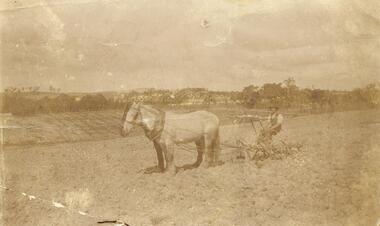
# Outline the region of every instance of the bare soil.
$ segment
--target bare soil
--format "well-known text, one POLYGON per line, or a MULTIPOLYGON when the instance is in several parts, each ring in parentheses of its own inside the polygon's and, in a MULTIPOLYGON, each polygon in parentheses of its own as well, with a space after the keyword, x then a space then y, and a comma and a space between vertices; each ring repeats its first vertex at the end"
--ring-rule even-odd
MULTIPOLYGON (((361 111, 308 116, 285 120, 283 130, 276 138, 304 144, 303 150, 282 160, 268 160, 261 162, 238 160, 234 158, 233 150, 223 150, 222 158, 226 164, 210 168, 200 168, 180 172, 173 176, 165 174, 144 174, 140 171, 157 163, 152 144, 144 136, 137 136, 107 140, 45 145, 30 145, 7 147, 3 150, 5 159, 5 185, 14 190, 10 191, 2 191, 5 204, 4 209, 4 224, 8 226, 35 225, 47 226, 56 225, 97 225, 97 221, 107 219, 122 219, 131 226, 144 225, 213 225, 217 226, 246 225, 375 225, 379 218, 380 184, 379 176, 380 154, 380 123, 376 121, 379 111, 361 111), (64 204, 66 208, 55 208, 48 200, 52 200, 64 204), (38 197, 31 200, 21 194, 23 192, 38 197), (83 211, 91 216, 82 216, 76 211, 83 211)), ((253 131, 249 125, 226 125, 221 128, 221 142, 231 142, 238 138, 253 139, 253 131)), ((176 165, 194 162, 196 154, 178 148, 175 154, 176 165)))

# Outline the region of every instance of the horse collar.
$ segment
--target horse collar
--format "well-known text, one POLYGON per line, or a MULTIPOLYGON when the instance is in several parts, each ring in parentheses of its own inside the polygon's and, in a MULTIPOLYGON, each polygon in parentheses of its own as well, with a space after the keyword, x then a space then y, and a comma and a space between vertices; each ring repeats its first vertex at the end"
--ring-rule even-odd
POLYGON ((150 130, 146 128, 145 130, 144 128, 145 133, 148 138, 149 139, 153 141, 159 139, 161 136, 164 128, 165 120, 165 113, 164 111, 160 111, 160 112, 156 119, 154 123, 153 129, 150 130))

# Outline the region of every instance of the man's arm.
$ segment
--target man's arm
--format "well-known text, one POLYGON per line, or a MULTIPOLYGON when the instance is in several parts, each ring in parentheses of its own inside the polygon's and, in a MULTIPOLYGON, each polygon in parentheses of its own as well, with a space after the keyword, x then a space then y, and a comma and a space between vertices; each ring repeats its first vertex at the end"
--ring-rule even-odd
POLYGON ((263 116, 265 117, 256 115, 255 118, 255 119, 263 121, 270 121, 270 117, 268 116, 263 116))
POLYGON ((272 130, 273 130, 277 128, 282 125, 283 119, 283 117, 280 113, 277 117, 277 123, 269 128, 272 130))

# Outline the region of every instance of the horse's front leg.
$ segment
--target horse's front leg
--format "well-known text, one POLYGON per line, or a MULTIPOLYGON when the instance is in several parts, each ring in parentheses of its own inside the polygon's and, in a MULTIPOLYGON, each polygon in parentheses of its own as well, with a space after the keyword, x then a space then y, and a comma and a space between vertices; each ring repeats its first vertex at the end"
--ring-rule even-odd
POLYGON ((165 155, 166 167, 165 172, 167 173, 174 174, 176 173, 176 169, 174 163, 174 149, 173 145, 161 145, 163 151, 165 155))
POLYGON ((162 147, 160 143, 156 141, 153 141, 154 147, 156 151, 157 156, 158 164, 157 166, 150 167, 145 169, 144 173, 146 174, 159 173, 164 172, 165 168, 164 164, 164 160, 162 147))
POLYGON ((165 169, 164 162, 163 152, 162 147, 160 143, 156 141, 154 141, 154 146, 156 151, 158 163, 158 168, 162 173, 165 169))

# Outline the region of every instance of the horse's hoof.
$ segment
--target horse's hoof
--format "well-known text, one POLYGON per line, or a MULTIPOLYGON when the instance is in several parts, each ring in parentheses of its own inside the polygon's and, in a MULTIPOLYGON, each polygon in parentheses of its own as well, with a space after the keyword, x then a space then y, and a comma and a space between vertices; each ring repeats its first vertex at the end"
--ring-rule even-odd
POLYGON ((144 174, 160 173, 164 172, 163 171, 162 169, 157 166, 153 166, 155 167, 150 167, 144 170, 144 174))
POLYGON ((171 176, 175 176, 177 172, 175 171, 165 171, 165 175, 171 176))
POLYGON ((174 167, 169 167, 171 168, 167 168, 165 171, 165 174, 173 176, 176 175, 177 171, 178 170, 174 167))
POLYGON ((215 162, 215 166, 220 166, 224 164, 224 162, 220 160, 215 162))
POLYGON ((177 173, 185 171, 185 168, 183 167, 176 167, 175 171, 176 175, 177 173))
POLYGON ((200 165, 200 168, 207 169, 211 167, 212 165, 209 163, 204 163, 200 165))

